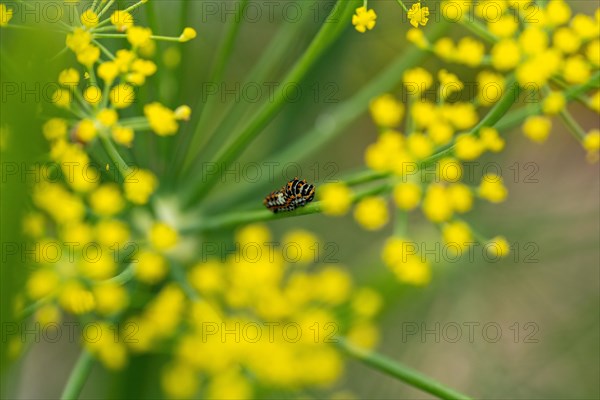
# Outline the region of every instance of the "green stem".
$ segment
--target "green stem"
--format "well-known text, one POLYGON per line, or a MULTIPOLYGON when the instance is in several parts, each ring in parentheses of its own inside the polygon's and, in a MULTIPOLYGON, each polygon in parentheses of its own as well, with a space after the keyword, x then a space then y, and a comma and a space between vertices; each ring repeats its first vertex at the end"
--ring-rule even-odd
POLYGON ((122 177, 125 179, 128 175, 130 171, 130 168, 124 160, 118 151, 113 143, 107 135, 107 132, 100 132, 99 137, 102 145, 111 160, 116 166, 122 177))
POLYGON ((409 10, 408 9, 404 3, 400 0, 396 0, 398 3, 403 9, 407 14, 409 10))
POLYGON ((560 112, 561 119, 567 127, 569 131, 579 142, 583 142, 586 135, 586 133, 580 125, 576 121, 568 111, 565 109, 560 112))
MULTIPOLYGON (((269 210, 265 209, 249 211, 241 211, 229 213, 201 219, 183 228, 185 232, 211 231, 226 228, 230 228, 251 223, 268 221, 310 214, 320 213, 322 209, 320 202, 314 202, 293 211, 286 212, 274 213, 269 210)), ((392 187, 388 182, 353 194, 351 201, 354 204, 367 197, 373 196, 390 192, 392 187)))
POLYGON ((61 400, 74 400, 78 398, 85 383, 91 371, 93 365, 94 359, 91 353, 87 349, 83 348, 77 361, 69 377, 61 396, 61 400))
POLYGON ((336 346, 346 354, 356 359, 365 364, 406 383, 411 386, 442 399, 469 399, 471 398, 450 388, 419 372, 380 354, 370 351, 366 351, 355 346, 343 339, 338 337, 336 340, 336 346))
POLYGON ((333 8, 332 13, 336 13, 340 10, 340 15, 333 21, 324 24, 308 48, 276 90, 273 101, 267 103, 257 112, 256 117, 252 119, 243 131, 212 160, 216 170, 211 175, 201 174, 200 178, 195 183, 186 185, 189 189, 182 193, 184 207, 188 207, 199 202, 219 182, 223 168, 225 168, 244 151, 253 140, 260 134, 263 129, 277 114, 286 103, 285 88, 292 83, 299 83, 305 75, 322 54, 345 29, 349 18, 354 9, 352 6, 355 1, 338 0, 337 6, 333 8))
POLYGON ((101 283, 115 283, 121 285, 122 285, 128 282, 134 277, 135 273, 135 264, 132 263, 127 266, 121 273, 114 277, 106 280, 101 283))

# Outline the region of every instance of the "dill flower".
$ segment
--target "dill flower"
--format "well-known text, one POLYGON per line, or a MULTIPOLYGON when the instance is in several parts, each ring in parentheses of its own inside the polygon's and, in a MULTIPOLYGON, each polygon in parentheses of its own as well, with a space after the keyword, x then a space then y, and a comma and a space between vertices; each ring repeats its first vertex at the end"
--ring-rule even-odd
POLYGON ((408 16, 410 23, 414 28, 418 28, 420 26, 418 25, 425 26, 429 19, 429 7, 421 7, 420 1, 412 5, 411 9, 408 10, 408 16))
POLYGON ((324 214, 334 216, 340 216, 346 214, 350 207, 351 203, 351 198, 352 192, 347 186, 341 183, 330 183, 332 184, 327 184, 320 188, 319 193, 324 214))
POLYGON ((13 10, 9 8, 4 4, 0 4, 0 27, 3 27, 7 25, 12 18, 13 16, 13 10))
POLYGON ((356 206, 354 213, 354 216, 357 222, 363 227, 368 230, 377 230, 382 228, 389 220, 386 201, 380 197, 370 197, 360 201, 356 206))
POLYGON ((373 29, 376 23, 377 16, 374 10, 371 9, 367 10, 366 6, 361 6, 355 10, 355 13, 352 18, 352 23, 357 31, 363 33, 368 30, 373 29))

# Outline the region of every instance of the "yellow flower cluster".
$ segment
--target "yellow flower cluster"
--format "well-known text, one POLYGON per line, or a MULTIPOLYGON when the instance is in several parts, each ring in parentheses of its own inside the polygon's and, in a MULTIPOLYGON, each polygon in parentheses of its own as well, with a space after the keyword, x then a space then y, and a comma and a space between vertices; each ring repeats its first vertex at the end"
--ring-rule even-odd
MULTIPOLYGON (((526 120, 522 127, 524 134, 534 142, 541 143, 547 139, 552 127, 551 117, 566 112, 567 101, 566 94, 576 86, 589 83, 598 74, 600 67, 600 7, 592 16, 581 13, 575 14, 567 0, 550 0, 543 7, 533 6, 532 1, 494 1, 491 8, 487 1, 478 2, 474 8, 468 2, 447 4, 442 3, 441 9, 453 14, 444 16, 453 21, 459 20, 473 32, 478 33, 478 38, 466 36, 456 42, 448 37, 442 37, 434 43, 428 42, 424 35, 414 30, 408 32, 407 38, 420 48, 431 51, 446 62, 463 64, 470 67, 486 67, 478 76, 479 93, 476 101, 482 106, 489 106, 499 99, 505 84, 503 75, 514 74, 517 82, 533 99, 541 95, 539 111, 526 120), (472 7, 476 14, 468 15, 472 7)), ((598 149, 594 147, 594 131, 585 133, 580 126, 570 127, 588 152, 588 158, 592 161, 598 161, 598 149)), ((600 113, 600 90, 588 96, 576 96, 577 100, 585 104, 593 111, 600 113)))
MULTIPOLYGON (((139 328, 133 341, 127 344, 127 352, 148 352, 157 347, 172 346, 174 357, 163 369, 161 383, 166 395, 176 398, 190 398, 196 395, 201 383, 216 397, 253 398, 256 380, 263 388, 310 387, 326 387, 335 382, 343 371, 343 362, 333 343, 338 335, 344 335, 357 346, 368 348, 375 346, 378 340, 378 330, 372 322, 383 302, 378 293, 368 288, 354 288, 349 275, 341 266, 328 264, 309 269, 302 267, 319 261, 317 246, 320 242, 312 233, 300 230, 287 233, 279 246, 273 246, 271 232, 263 225, 248 225, 235 233, 235 250, 227 254, 225 260, 209 259, 192 265, 186 272, 185 287, 174 283, 165 284, 153 299, 126 322, 139 328), (242 371, 251 372, 252 380, 242 371)), ((151 243, 163 245, 172 241, 174 232, 163 223, 156 223, 150 232, 151 243)), ((149 269, 148 264, 168 261, 155 250, 153 261, 145 254, 139 255, 136 272, 149 269)), ((105 364, 109 367, 120 364, 120 349, 107 348, 99 351, 101 361, 103 351, 114 355, 105 364)))

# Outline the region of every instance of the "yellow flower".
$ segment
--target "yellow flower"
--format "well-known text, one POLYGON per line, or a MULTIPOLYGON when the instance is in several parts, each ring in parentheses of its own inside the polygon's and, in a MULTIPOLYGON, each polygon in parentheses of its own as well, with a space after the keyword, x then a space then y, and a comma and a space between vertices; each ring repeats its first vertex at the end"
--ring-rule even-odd
POLYGON ((448 246, 448 250, 453 253, 459 255, 469 246, 473 244, 473 240, 470 228, 465 222, 460 221, 456 221, 445 224, 442 228, 442 236, 446 246, 448 246))
POLYGON ((408 137, 406 143, 407 143, 407 147, 410 152, 416 159, 420 160, 425 158, 431 155, 434 150, 434 146, 431 140, 425 134, 415 132, 408 137))
POLYGON ((47 268, 39 269, 32 273, 29 277, 26 284, 26 289, 29 297, 35 300, 40 299, 48 295, 58 288, 60 281, 58 274, 54 270, 47 268))
POLYGON ((149 198, 154 192, 158 185, 158 180, 152 172, 141 169, 135 169, 125 178, 124 185, 123 183, 126 198, 133 203, 139 205, 147 203, 149 198))
POLYGON ((166 365, 161 375, 161 385, 164 391, 169 397, 181 399, 192 398, 198 390, 199 382, 198 374, 188 365, 181 363, 166 365))
POLYGON ((504 15, 495 21, 488 21, 487 25, 490 32, 495 35, 501 38, 505 38, 512 37, 519 27, 518 23, 512 14, 508 15, 504 15))
POLYGON ((477 91, 478 89, 477 99, 482 106, 489 106, 500 100, 505 89, 505 80, 502 74, 495 73, 490 71, 483 71, 477 75, 477 91))
POLYGON ((566 54, 570 54, 575 52, 580 48, 581 42, 579 36, 571 29, 567 27, 561 27, 554 32, 553 39, 553 46, 561 51, 566 54))
POLYGON ((522 50, 525 54, 532 55, 540 53, 546 50, 549 40, 547 33, 541 28, 537 26, 529 26, 520 34, 519 39, 519 44, 522 50))
POLYGON ((72 95, 70 91, 65 89, 57 89, 53 94, 51 100, 57 106, 63 108, 69 108, 70 104, 72 101, 72 95))
POLYGON ((105 284, 100 284, 94 287, 93 292, 96 304, 96 309, 100 314, 109 315, 125 309, 129 303, 127 291, 124 287, 114 283, 103 283, 105 284))
POLYGON ((45 138, 50 141, 66 138, 67 130, 68 127, 67 123, 64 119, 58 118, 52 118, 46 122, 43 126, 43 133, 45 138))
POLYGON ((121 83, 112 88, 109 94, 109 96, 111 103, 115 108, 120 109, 126 108, 130 106, 134 102, 135 98, 135 93, 134 88, 130 85, 123 83, 121 83))
POLYGON ((445 122, 437 122, 430 125, 427 132, 429 136, 432 140, 434 144, 439 145, 443 145, 447 144, 451 141, 454 131, 451 125, 445 122))
POLYGON ((421 260, 421 257, 417 256, 408 257, 406 261, 395 265, 391 268, 398 279, 402 282, 418 286, 423 286, 428 284, 431 279, 431 269, 428 262, 421 260))
POLYGON ((403 104, 398 101, 390 94, 384 94, 371 101, 369 108, 372 117, 376 125, 383 127, 394 127, 398 125, 403 117, 404 109, 403 104))
POLYGON ((168 225, 162 222, 156 222, 152 227, 150 231, 150 241, 157 250, 162 251, 170 249, 177 244, 178 240, 179 240, 177 231, 168 225))
POLYGON ((552 122, 549 118, 540 116, 530 116, 524 123, 522 127, 524 134, 530 139, 535 142, 541 143, 545 142, 549 135, 552 127, 552 122))
POLYGON ((405 183, 401 183, 395 186, 393 193, 393 197, 396 204, 400 209, 407 210, 411 210, 417 207, 420 202, 421 197, 422 193, 421 186, 416 183, 412 182, 405 183))
POLYGON ((322 209, 324 214, 334 216, 340 216, 346 214, 350 207, 352 200, 352 192, 344 183, 330 183, 322 186, 319 191, 319 196, 321 200, 322 209))
POLYGON ((429 48, 430 44, 423 32, 422 30, 414 28, 412 28, 407 31, 407 37, 406 35, 407 40, 414 44, 418 47, 422 49, 425 49, 429 48))
POLYGON ((354 212, 354 217, 361 226, 368 230, 379 230, 387 223, 389 219, 386 201, 384 198, 378 197, 369 197, 360 201, 356 206, 354 212))
POLYGON ((567 82, 574 84, 580 84, 584 83, 590 79, 591 73, 591 68, 588 62, 581 55, 577 55, 568 58, 565 62, 564 69, 564 77, 567 82))
POLYGON ((593 162, 598 162, 598 153, 600 149, 600 130, 594 129, 587 133, 583 140, 583 147, 587 150, 588 156, 588 161, 593 162))
POLYGON ((95 227, 96 242, 110 248, 116 246, 123 247, 127 242, 130 235, 129 228, 125 222, 115 219, 105 219, 98 222, 95 227))
POLYGON ((447 196, 454 210, 459 213, 464 213, 468 211, 472 208, 473 200, 473 196, 472 192, 470 188, 464 184, 460 183, 456 183, 448 187, 446 191, 447 196))
POLYGON ((159 254, 147 250, 143 250, 138 253, 135 268, 135 275, 138 280, 150 284, 154 284, 160 282, 166 275, 168 270, 168 266, 165 259, 159 254))
POLYGON ((597 67, 600 66, 600 40, 596 39, 589 43, 586 49, 586 55, 588 59, 591 63, 597 67))
POLYGON ((177 120, 189 121, 192 111, 190 107, 186 105, 181 105, 175 109, 174 113, 177 120))
POLYGON ((568 22, 571 16, 571 10, 569 6, 565 1, 561 0, 550 0, 546 7, 546 20, 549 25, 553 25, 555 26, 564 24, 568 22))
POLYGON ((130 127, 114 126, 111 131, 112 138, 118 143, 123 145, 127 147, 131 147, 135 134, 134 130, 130 127))
POLYGON ((90 28, 96 26, 99 22, 99 18, 97 14, 91 9, 88 9, 81 14, 80 19, 81 23, 88 28, 90 28))
POLYGON ((481 142, 486 149, 493 152, 498 152, 502 151, 505 145, 505 139, 501 138, 498 132, 495 128, 487 127, 483 127, 479 133, 481 142))
POLYGON ((543 102, 542 107, 544 114, 549 115, 555 115, 560 113, 565 108, 566 104, 566 98, 562 92, 555 92, 553 91, 546 96, 543 102))
POLYGON ((224 288, 226 283, 225 280, 223 265, 215 261, 210 261, 208 262, 198 264, 192 268, 188 274, 188 279, 191 285, 202 295, 207 295, 216 293, 220 291, 224 288))
POLYGON ((93 310, 95 306, 95 300, 93 294, 79 283, 75 281, 70 281, 61 290, 59 297, 59 301, 64 310, 78 315, 87 313, 93 310))
POLYGON ((435 42, 433 50, 436 55, 442 59, 446 61, 452 61, 456 54, 456 49, 454 44, 452 40, 447 37, 443 37, 435 42))
POLYGON ((456 60, 457 60, 466 65, 472 67, 476 67, 480 65, 482 61, 485 54, 485 47, 481 42, 474 39, 470 37, 464 37, 458 42, 457 49, 456 60))
POLYGON ((72 68, 69 68, 60 72, 58 80, 61 85, 67 87, 74 87, 78 85, 80 79, 80 75, 78 71, 72 68))
POLYGON ((365 6, 363 6, 356 9, 354 14, 352 18, 352 23, 357 31, 363 33, 367 30, 373 29, 376 23, 377 16, 374 10, 370 9, 369 11, 365 6))
POLYGON ((505 257, 510 253, 510 245, 506 239, 502 236, 497 236, 488 241, 485 245, 485 249, 489 258, 495 259, 505 257))
POLYGON ((437 176, 441 181, 452 182, 456 182, 460 180, 462 176, 463 170, 461 162, 453 158, 449 157, 445 157, 439 161, 436 165, 436 170, 437 176))
POLYGON ((89 195, 90 206, 96 214, 105 217, 116 215, 124 208, 125 204, 124 200, 117 185, 108 183, 100 186, 89 195))
POLYGON ((193 28, 189 27, 185 27, 183 31, 179 38, 180 43, 181 42, 186 42, 195 38, 197 35, 196 31, 193 28))
POLYGON ((75 28, 73 32, 68 34, 66 38, 66 44, 68 48, 70 48, 73 52, 78 53, 86 48, 91 44, 92 36, 90 32, 85 30, 81 28, 75 28))
POLYGON ((583 14, 578 14, 573 17, 570 23, 571 26, 579 37, 584 40, 588 40, 594 38, 600 34, 600 26, 594 21, 593 17, 583 14))
POLYGON ((173 135, 177 132, 178 126, 174 112, 157 102, 144 105, 144 113, 153 131, 160 136, 168 136, 173 135))
POLYGON ((451 200, 448 195, 444 186, 440 184, 432 184, 428 186, 422 206, 423 212, 428 219, 433 222, 443 222, 451 218, 453 214, 453 208, 451 200))
POLYGON ((443 98, 448 99, 453 93, 463 91, 464 85, 456 75, 451 73, 444 69, 441 69, 438 73, 438 78, 441 85, 440 90, 443 98))
POLYGON ((503 202, 506 198, 508 193, 506 188, 503 184, 503 181, 501 177, 494 174, 486 174, 482 179, 480 185, 478 189, 478 193, 480 197, 489 201, 493 203, 498 203, 503 202))
POLYGON ((97 130, 95 125, 93 121, 89 119, 83 119, 78 125, 76 133, 79 139, 84 142, 89 142, 97 136, 97 130))
POLYGON ((134 25, 134 21, 132 15, 128 12, 124 10, 116 10, 111 16, 111 24, 115 26, 119 32, 123 32, 134 25))
POLYGON ((106 127, 110 127, 114 125, 118 120, 118 113, 113 109, 108 109, 106 108, 99 111, 96 116, 97 121, 101 123, 102 125, 106 127))
POLYGON ((99 103, 102 99, 102 93, 99 87, 95 86, 90 86, 84 90, 83 96, 86 101, 87 102, 92 105, 95 105, 99 103))
POLYGON ((428 21, 429 11, 429 7, 421 7, 420 1, 414 4, 413 4, 410 10, 408 10, 408 17, 412 26, 416 28, 420 25, 425 26, 428 21))
POLYGON ((408 94, 414 95, 418 95, 429 88, 433 83, 433 78, 429 72, 421 67, 416 67, 418 68, 411 69, 404 72, 403 77, 403 82, 408 90, 408 94))
POLYGON ((107 61, 99 65, 97 69, 99 77, 105 81, 105 83, 110 85, 119 74, 119 67, 115 62, 111 61, 107 61))
POLYGON ((77 58, 78 62, 87 67, 91 68, 96 61, 100 58, 100 49, 93 45, 88 45, 83 49, 77 52, 77 58))
POLYGON ((152 32, 150 28, 135 26, 131 26, 133 27, 128 28, 126 33, 127 39, 133 47, 137 47, 144 46, 147 42, 151 40, 152 32))
POLYGON ((493 67, 498 70, 503 71, 510 70, 516 67, 519 63, 521 59, 521 51, 519 45, 513 39, 503 39, 494 45, 491 51, 491 58, 493 67))
POLYGON ((0 4, 0 27, 6 26, 13 16, 13 10, 8 8, 7 8, 5 4, 0 4))
POLYGON ((474 160, 481 156, 481 155, 485 149, 483 143, 477 138, 472 135, 464 134, 457 137, 456 140, 454 152, 456 157, 461 160, 470 161, 474 160))

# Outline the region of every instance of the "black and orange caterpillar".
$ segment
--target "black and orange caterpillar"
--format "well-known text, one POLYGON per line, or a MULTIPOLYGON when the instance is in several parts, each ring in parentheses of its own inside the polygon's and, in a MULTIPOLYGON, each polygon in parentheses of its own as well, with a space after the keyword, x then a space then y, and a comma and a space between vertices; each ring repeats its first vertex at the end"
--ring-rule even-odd
POLYGON ((275 213, 282 211, 291 211, 299 207, 304 206, 313 200, 315 195, 315 186, 307 183, 306 179, 300 180, 296 177, 290 181, 279 190, 273 192, 264 199, 263 204, 269 209, 275 213))

